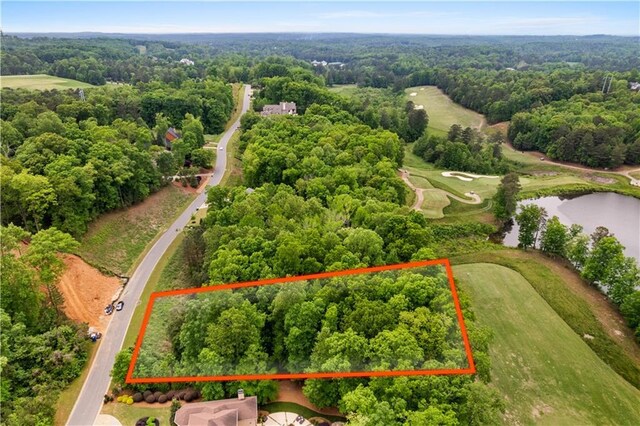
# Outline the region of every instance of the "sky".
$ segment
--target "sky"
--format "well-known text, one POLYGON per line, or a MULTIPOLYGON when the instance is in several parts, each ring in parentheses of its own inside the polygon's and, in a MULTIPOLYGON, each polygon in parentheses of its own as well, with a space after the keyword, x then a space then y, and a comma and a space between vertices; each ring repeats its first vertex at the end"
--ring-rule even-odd
POLYGON ((539 1, 449 2, 274 2, 221 2, 153 1, 131 2, 97 1, 73 2, 48 1, 44 2, 18 1, 2 1, 1 29, 5 32, 59 32, 178 33, 343 32, 370 33, 484 35, 585 35, 591 34, 640 35, 640 2, 605 2, 589 1, 543 2, 539 1))

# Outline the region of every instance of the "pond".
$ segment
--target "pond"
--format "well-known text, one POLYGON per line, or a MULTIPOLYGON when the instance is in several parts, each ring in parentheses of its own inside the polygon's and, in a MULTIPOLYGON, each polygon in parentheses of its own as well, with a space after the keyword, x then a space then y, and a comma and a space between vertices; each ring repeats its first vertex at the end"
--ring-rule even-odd
MULTIPOLYGON (((625 254, 640 262, 640 199, 613 193, 594 193, 573 197, 547 197, 525 200, 521 204, 535 204, 546 209, 549 218, 557 216, 564 225, 578 224, 583 226, 585 233, 590 234, 595 231, 597 226, 603 226, 609 229, 625 247, 625 254)), ((504 244, 508 246, 518 246, 518 226, 514 223, 513 228, 505 235, 504 244)))

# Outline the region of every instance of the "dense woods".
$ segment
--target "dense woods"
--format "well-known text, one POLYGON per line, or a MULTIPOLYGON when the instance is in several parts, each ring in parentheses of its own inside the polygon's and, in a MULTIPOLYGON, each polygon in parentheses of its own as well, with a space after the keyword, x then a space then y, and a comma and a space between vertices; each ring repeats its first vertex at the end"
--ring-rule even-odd
POLYGON ((28 424, 52 424, 54 414, 54 406, 60 391, 79 375, 86 362, 87 354, 86 330, 82 325, 76 324, 67 319, 62 311, 63 299, 56 285, 65 265, 56 253, 73 251, 78 243, 70 236, 54 228, 40 231, 33 235, 14 225, 0 228, 0 263, 2 274, 2 297, 0 301, 0 324, 2 328, 0 366, 2 370, 2 384, 0 388, 2 423, 13 426, 28 424))
POLYGON ((217 80, 207 80, 197 83, 186 83, 177 90, 158 82, 140 86, 87 89, 85 102, 72 91, 39 92, 4 89, 1 126, 3 158, 0 168, 2 177, 3 223, 15 223, 33 231, 51 226, 78 236, 85 232, 88 223, 102 213, 134 204, 143 200, 167 182, 162 176, 171 176, 184 166, 210 166, 210 155, 202 149, 205 132, 221 132, 233 109, 232 88, 217 80), (164 136, 170 125, 182 130, 181 137, 167 148, 164 136))
POLYGON ((503 136, 499 133, 495 133, 488 137, 476 130, 468 127, 464 129, 458 125, 452 125, 446 137, 434 135, 424 135, 413 144, 413 153, 427 161, 436 165, 441 168, 446 169, 484 174, 504 174, 509 170, 510 166, 506 159, 502 156, 502 148, 503 136))
MULTIPOLYGON (((259 185, 253 192, 243 187, 210 189, 208 217, 190 235, 204 244, 189 244, 189 276, 193 277, 193 285, 224 283, 338 270, 437 257, 437 251, 463 237, 485 239, 491 227, 447 226, 429 225, 423 216, 406 208, 398 194, 399 179, 394 172, 401 150, 397 137, 384 130, 375 131, 361 124, 352 124, 356 119, 345 111, 339 112, 332 108, 313 106, 301 117, 245 118, 243 167, 246 184, 259 185), (326 184, 337 176, 349 184, 338 186, 326 184), (284 147, 265 149, 286 139, 291 153, 284 147), (282 156, 280 161, 266 161, 270 155, 282 156), (325 135, 315 143, 316 131, 325 135), (318 165, 312 169, 305 169, 309 163, 318 165), (298 137, 305 134, 309 142, 298 137)), ((427 280, 432 291, 423 291, 411 275, 384 284, 380 283, 373 292, 360 287, 359 280, 340 281, 326 286, 262 288, 248 295, 220 293, 176 305, 164 331, 173 348, 171 353, 164 353, 154 346, 141 354, 140 375, 166 375, 168 370, 199 374, 221 370, 241 372, 278 368, 349 369, 365 363, 397 369, 409 362, 436 366, 458 361, 461 354, 442 339, 453 318, 436 320, 426 312, 451 309, 450 293, 439 274, 427 280), (243 330, 242 347, 230 347, 222 342, 238 342, 231 334, 243 330), (424 327, 424 333, 411 338, 404 328, 410 325, 413 332, 424 327), (388 351, 406 353, 406 358, 384 356, 388 351), (356 294, 343 293, 352 287, 356 294)), ((487 421, 500 414, 501 403, 494 392, 483 383, 489 380, 489 362, 486 352, 491 334, 470 322, 468 326, 481 381, 476 383, 471 377, 436 377, 377 379, 306 380, 304 394, 318 406, 340 406, 345 412, 358 413, 367 424, 376 424, 378 417, 388 424, 401 424, 414 418, 448 418, 453 422, 467 422, 478 415, 487 421), (399 410, 397 397, 403 394, 405 409, 399 410), (427 411, 420 404, 424 398, 433 402, 427 411), (448 394, 437 391, 442 385, 449 389, 448 394)), ((258 394, 262 402, 274 397, 274 385, 263 381, 237 384, 258 394)), ((233 384, 208 383, 198 386, 207 398, 233 394, 233 384)), ((113 376, 121 383, 123 370, 118 369, 113 376)), ((474 314, 467 310, 464 317, 471 322, 474 314)), ((131 353, 126 350, 123 354, 124 366, 131 353)))
MULTIPOLYGON (((519 184, 514 165, 502 155, 503 138, 456 125, 444 136, 429 134, 429 105, 420 110, 404 98, 404 87, 435 84, 459 104, 485 114, 490 122, 511 120, 509 139, 519 150, 540 150, 555 159, 608 168, 640 163, 640 94, 629 89, 629 82, 640 80, 637 37, 445 37, 322 35, 301 38, 297 35, 192 35, 50 39, 2 36, 2 75, 45 73, 98 85, 83 91, 2 89, 0 164, 2 211, 1 387, 2 424, 51 424, 57 393, 80 374, 87 358, 85 330, 65 318, 56 282, 63 268, 56 252, 72 252, 91 221, 103 213, 138 203, 165 184, 167 176, 211 165, 211 154, 203 148, 205 135, 220 133, 234 111, 232 83, 251 83, 255 90, 253 109, 281 101, 296 102, 299 116, 262 117, 254 111, 243 116, 238 156, 242 159, 243 185, 210 189, 208 214, 201 224, 185 232, 183 267, 192 287, 445 257, 496 246, 487 239, 496 227, 471 221, 435 222, 406 206, 408 189, 396 173, 404 161, 405 143, 414 142, 413 153, 438 167, 481 174, 506 174, 494 200, 494 215, 505 223, 514 215, 519 184), (356 83, 360 89, 349 99, 327 90, 328 85, 356 83), (169 145, 163 135, 173 126, 182 137, 169 145), (603 95, 603 79, 611 74, 612 88, 603 95), (312 66, 312 59, 340 63, 312 66), (183 58, 194 60, 193 65, 178 62, 183 58)), ((421 277, 403 276, 361 284, 358 280, 257 290, 246 294, 222 294, 192 299, 171 309, 160 331, 170 344, 142 352, 140 375, 211 374, 304 369, 332 371, 369 366, 376 368, 454 365, 461 359, 442 274, 421 277)), ((304 394, 319 407, 337 406, 357 425, 496 424, 504 408, 499 392, 489 385, 491 330, 479 327, 464 292, 461 297, 478 375, 316 380, 304 381, 304 394)), ((589 283, 604 289, 636 332, 640 334, 640 302, 637 265, 624 256, 619 242, 605 231, 590 237, 536 211, 520 211, 523 248, 537 247, 550 256, 567 258, 589 283)), ((276 384, 270 381, 196 384, 206 399, 234 395, 238 387, 266 402, 276 398, 276 384)), ((112 374, 116 385, 122 384, 132 352, 129 347, 119 354, 112 374)))
POLYGON ((592 167, 615 168, 625 164, 640 164, 640 94, 628 89, 626 81, 617 81, 610 94, 594 93, 574 96, 567 100, 555 102, 528 112, 519 113, 514 116, 509 129, 509 137, 513 142, 514 147, 524 150, 535 150, 542 151, 554 159, 579 163, 592 167))

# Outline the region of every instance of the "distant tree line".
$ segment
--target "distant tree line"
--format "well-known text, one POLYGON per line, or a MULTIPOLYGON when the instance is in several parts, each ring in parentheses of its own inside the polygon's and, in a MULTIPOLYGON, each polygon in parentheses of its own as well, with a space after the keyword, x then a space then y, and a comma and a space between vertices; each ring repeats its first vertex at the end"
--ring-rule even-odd
POLYGON ((575 162, 594 167, 605 167, 614 168, 625 164, 640 165, 640 93, 630 91, 626 81, 615 81, 612 92, 607 94, 595 93, 574 96, 567 100, 558 101, 533 110, 514 115, 508 134, 515 148, 525 150, 539 150, 556 160, 575 162))
POLYGON ((218 132, 223 129, 233 109, 231 88, 218 81, 206 80, 200 83, 187 85, 184 89, 171 89, 158 82, 140 90, 129 87, 86 89, 86 101, 81 101, 73 91, 32 92, 24 90, 3 89, 2 121, 0 119, 2 156, 0 170, 2 176, 3 224, 14 223, 33 231, 54 226, 77 237, 85 233, 88 223, 102 213, 134 204, 143 200, 167 182, 162 176, 172 176, 184 166, 211 167, 214 154, 203 148, 205 131, 218 132), (167 147, 164 135, 170 126, 181 128, 181 137, 167 147))

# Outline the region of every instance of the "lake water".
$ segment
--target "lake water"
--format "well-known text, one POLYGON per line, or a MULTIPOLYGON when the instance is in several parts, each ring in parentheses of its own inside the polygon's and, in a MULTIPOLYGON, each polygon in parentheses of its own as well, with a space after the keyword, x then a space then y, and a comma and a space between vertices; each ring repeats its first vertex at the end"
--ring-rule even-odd
MULTIPOLYGON (((625 247, 625 254, 636 259, 640 264, 640 200, 635 198, 614 193, 593 193, 572 198, 558 197, 545 197, 537 199, 524 200, 521 204, 535 204, 546 209, 549 218, 557 216, 564 225, 578 224, 583 226, 586 234, 594 232, 597 226, 605 226, 625 247)), ((508 246, 518 246, 518 226, 515 222, 513 227, 504 239, 504 244, 508 246)))

